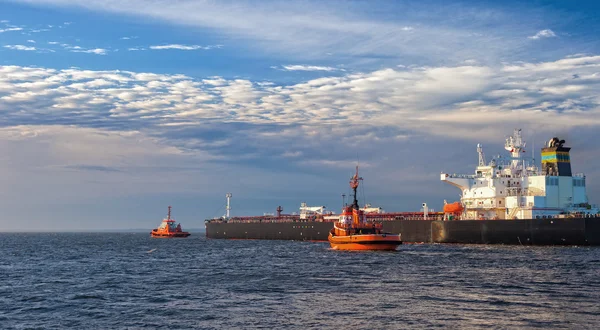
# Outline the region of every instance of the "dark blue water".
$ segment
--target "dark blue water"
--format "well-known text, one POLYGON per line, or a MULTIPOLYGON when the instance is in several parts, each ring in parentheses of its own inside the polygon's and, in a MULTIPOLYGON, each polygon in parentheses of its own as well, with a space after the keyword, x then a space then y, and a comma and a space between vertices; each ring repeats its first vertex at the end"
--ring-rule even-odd
POLYGON ((91 233, 29 234, 0 234, 0 328, 81 329, 146 328, 263 329, 318 329, 487 328, 600 328, 600 248, 440 245, 404 245, 396 252, 343 252, 330 250, 327 243, 283 241, 207 240, 199 232, 186 239, 150 239, 146 233, 115 234, 91 233))

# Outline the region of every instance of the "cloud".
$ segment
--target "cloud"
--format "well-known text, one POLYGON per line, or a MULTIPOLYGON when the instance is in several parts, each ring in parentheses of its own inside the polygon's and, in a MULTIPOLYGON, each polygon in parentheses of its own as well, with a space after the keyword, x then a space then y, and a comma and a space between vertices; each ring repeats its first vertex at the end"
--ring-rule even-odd
MULTIPOLYGON (((484 63, 520 59, 522 47, 528 47, 521 38, 514 38, 514 31, 525 31, 533 29, 542 20, 547 24, 564 21, 563 15, 548 8, 541 10, 525 4, 507 7, 497 6, 491 7, 481 4, 440 4, 433 9, 430 4, 407 4, 400 2, 391 2, 374 8, 367 2, 355 2, 347 6, 340 6, 335 2, 305 1, 294 3, 283 1, 266 1, 258 3, 251 1, 219 2, 203 1, 181 1, 175 2, 164 0, 149 1, 139 0, 128 0, 107 2, 99 0, 23 0, 31 5, 46 6, 77 7, 89 10, 139 16, 155 20, 209 31, 220 39, 227 39, 239 46, 295 59, 310 60, 326 58, 332 53, 360 63, 373 59, 394 61, 399 58, 420 64, 459 63, 470 57, 484 63), (382 19, 382 12, 403 12, 402 20, 382 19)), ((196 50, 194 45, 178 45, 169 49, 196 50)), ((551 54, 543 52, 544 58, 549 58, 551 54)), ((563 48, 555 52, 567 52, 563 48)))
POLYGON ((333 68, 335 67, 322 66, 300 65, 283 65, 282 68, 285 71, 344 71, 343 69, 333 68))
POLYGON ((69 165, 64 167, 67 169, 79 170, 84 171, 90 171, 109 172, 119 172, 121 171, 117 168, 105 166, 91 165, 69 165))
POLYGON ((196 200, 222 194, 218 187, 249 196, 259 195, 267 199, 290 195, 292 200, 285 208, 296 209, 299 196, 307 196, 324 205, 337 205, 327 199, 342 193, 358 155, 365 168, 366 186, 376 204, 391 210, 418 208, 421 202, 438 203, 457 192, 440 184, 436 174, 442 171, 469 172, 476 161, 476 143, 484 143, 486 152, 503 152, 503 138, 516 127, 525 128, 526 140, 538 146, 550 136, 564 136, 573 147, 572 159, 587 159, 577 162, 577 172, 585 171, 590 182, 600 181, 600 173, 592 162, 600 153, 594 139, 600 126, 600 56, 566 57, 557 61, 508 63, 500 66, 471 65, 387 68, 363 72, 339 73, 286 85, 271 82, 219 77, 193 78, 185 75, 113 70, 54 69, 40 67, 0 66, 0 147, 11 161, 0 163, 0 179, 12 188, 10 196, 4 196, 3 202, 13 204, 29 196, 28 203, 55 205, 95 202, 99 199, 147 198, 150 191, 179 196, 185 192, 196 200), (34 182, 33 186, 19 186, 18 182, 34 182), (30 197, 31 188, 40 193, 30 197), (65 188, 55 192, 57 184, 65 188))
POLYGON ((35 40, 27 40, 27 42, 32 43, 36 43, 35 40))
POLYGON ((29 51, 36 51, 36 48, 31 46, 19 45, 5 45, 4 48, 7 48, 12 50, 29 51))
POLYGON ((61 43, 53 41, 47 43, 53 45, 61 44, 60 45, 62 48, 70 52, 77 53, 83 53, 101 55, 106 55, 108 52, 108 50, 103 48, 85 48, 80 46, 68 44, 66 43, 61 43))
POLYGON ((89 53, 99 55, 106 55, 108 50, 100 48, 96 48, 94 49, 73 49, 69 50, 72 52, 81 53, 89 53))
POLYGON ((23 29, 24 28, 16 27, 8 27, 10 28, 0 29, 0 33, 15 31, 22 31, 23 29))
POLYGON ((534 40, 542 38, 547 38, 556 37, 556 35, 552 30, 548 29, 543 29, 545 30, 541 30, 534 35, 527 38, 531 39, 535 39, 534 40))
MULTIPOLYGON (((526 123, 549 128, 561 126, 594 126, 600 124, 600 100, 597 95, 600 88, 600 78, 596 71, 600 64, 600 56, 568 57, 552 62, 506 64, 502 68, 472 65, 393 69, 389 68, 363 73, 353 73, 309 80, 286 86, 263 81, 256 82, 245 79, 227 79, 216 77, 198 80, 186 76, 123 71, 57 70, 11 66, 0 68, 0 111, 5 111, 6 122, 11 125, 31 124, 20 117, 22 113, 32 111, 41 123, 66 121, 78 125, 116 129, 126 121, 137 129, 148 129, 157 134, 162 134, 158 127, 221 123, 242 123, 255 125, 314 126, 340 125, 344 127, 363 126, 374 130, 379 127, 388 127, 420 134, 451 135, 464 138, 480 136, 481 131, 472 127, 484 127, 492 131, 499 120, 509 126, 526 123), (77 109, 80 116, 73 116, 72 110, 77 109)), ((341 136, 349 131, 340 131, 341 136)))
POLYGON ((223 46, 221 45, 211 45, 207 46, 193 45, 167 44, 169 45, 161 45, 149 46, 150 49, 157 50, 168 50, 172 49, 181 50, 196 50, 200 49, 204 50, 208 50, 216 48, 220 48, 223 46))

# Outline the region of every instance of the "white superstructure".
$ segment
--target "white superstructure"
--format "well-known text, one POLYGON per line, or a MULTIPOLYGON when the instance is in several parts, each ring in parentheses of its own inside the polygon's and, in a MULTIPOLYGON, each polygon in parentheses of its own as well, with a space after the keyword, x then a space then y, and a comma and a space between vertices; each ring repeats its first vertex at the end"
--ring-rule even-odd
POLYGON ((589 204, 587 196, 585 174, 571 174, 569 147, 563 147, 564 141, 553 137, 542 150, 542 169, 536 167, 533 160, 525 157, 525 146, 520 129, 515 129, 513 136, 506 138, 505 148, 511 155, 507 157, 497 157, 486 164, 482 146, 478 144, 479 163, 473 175, 441 173, 441 180, 462 189, 461 203, 464 208, 459 219, 527 219, 549 217, 562 217, 573 214, 582 216, 599 213, 599 209, 589 204))
POLYGON ((309 206, 304 202, 302 202, 300 208, 300 219, 307 219, 312 216, 319 215, 323 215, 326 211, 325 212, 326 207, 324 206, 309 206))

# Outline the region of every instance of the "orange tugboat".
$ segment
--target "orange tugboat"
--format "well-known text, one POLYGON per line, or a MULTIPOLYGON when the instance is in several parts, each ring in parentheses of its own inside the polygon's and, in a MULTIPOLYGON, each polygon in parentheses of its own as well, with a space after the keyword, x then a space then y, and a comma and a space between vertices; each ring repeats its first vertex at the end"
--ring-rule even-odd
POLYGON ((402 244, 400 235, 383 232, 382 228, 382 224, 368 223, 365 216, 364 211, 360 210, 357 199, 357 189, 362 178, 358 174, 358 166, 356 166, 356 174, 350 179, 350 186, 353 190, 354 196, 353 204, 349 206, 345 206, 343 211, 338 220, 334 223, 334 227, 330 232, 328 238, 332 248, 338 250, 396 250, 397 246, 402 244))
POLYGON ((175 220, 171 218, 171 206, 168 206, 168 217, 162 221, 161 225, 157 229, 153 229, 151 233, 151 237, 166 238, 182 238, 190 236, 190 232, 183 232, 180 224, 175 225, 175 220))

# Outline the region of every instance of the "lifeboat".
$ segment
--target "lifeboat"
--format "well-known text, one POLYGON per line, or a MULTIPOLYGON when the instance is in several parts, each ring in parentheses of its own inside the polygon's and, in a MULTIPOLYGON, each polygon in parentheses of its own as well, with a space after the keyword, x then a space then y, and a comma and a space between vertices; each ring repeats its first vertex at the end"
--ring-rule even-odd
POLYGON ((152 230, 151 237, 162 238, 182 238, 190 236, 189 232, 182 231, 181 224, 176 224, 175 220, 171 218, 171 206, 168 206, 168 217, 162 221, 161 225, 157 228, 152 230))
POLYGON ((463 205, 459 202, 453 202, 455 203, 445 204, 443 209, 445 214, 446 213, 456 214, 458 215, 462 213, 464 209, 463 205))
POLYGON ((343 211, 338 220, 334 224, 333 228, 328 235, 328 240, 333 250, 385 250, 392 251, 402 244, 401 236, 396 234, 387 233, 383 231, 381 224, 367 222, 366 216, 363 210, 360 210, 356 196, 356 193, 359 183, 363 179, 358 176, 358 167, 357 165, 355 175, 351 178, 350 185, 354 193, 354 199, 353 204, 349 206, 345 206, 343 211))

